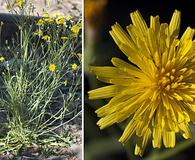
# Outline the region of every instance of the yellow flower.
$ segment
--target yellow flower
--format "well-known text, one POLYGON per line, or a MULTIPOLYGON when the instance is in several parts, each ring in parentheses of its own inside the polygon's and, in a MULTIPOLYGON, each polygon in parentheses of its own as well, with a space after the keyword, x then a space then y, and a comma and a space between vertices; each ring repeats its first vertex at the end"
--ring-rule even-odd
POLYGON ((72 65, 72 69, 75 70, 77 69, 77 64, 75 63, 73 64, 72 65))
POLYGON ((68 15, 67 20, 70 20, 74 18, 71 16, 69 16, 68 15))
POLYGON ((64 24, 65 22, 65 20, 66 16, 62 16, 58 17, 55 21, 56 21, 56 24, 61 25, 59 24, 64 24))
POLYGON ((5 60, 5 58, 1 56, 0 58, 0 62, 6 61, 5 60))
POLYGON ((49 14, 48 13, 44 13, 43 12, 42 17, 47 18, 49 17, 49 14))
POLYGON ((50 42, 51 38, 50 36, 46 35, 45 35, 41 38, 44 40, 50 42))
POLYGON ((104 9, 106 6, 108 2, 108 0, 85 0, 84 7, 85 22, 86 26, 84 27, 88 27, 89 25, 93 27, 94 27, 98 26, 103 19, 104 13, 104 9))
POLYGON ((76 56, 79 60, 82 60, 82 53, 77 53, 76 56))
POLYGON ((65 87, 66 86, 67 86, 68 81, 66 79, 64 82, 65 87))
POLYGON ((77 25, 73 25, 71 29, 71 30, 74 34, 78 34, 79 30, 80 32, 81 27, 78 23, 77 25))
POLYGON ((48 23, 49 23, 53 22, 53 18, 49 17, 48 18, 44 18, 44 21, 48 23))
POLYGON ((37 30, 32 34, 35 36, 42 36, 43 34, 42 30, 39 29, 37 30))
POLYGON ((62 36, 61 39, 64 40, 68 40, 68 37, 64 36, 62 36))
POLYGON ((117 22, 113 27, 110 33, 115 42, 123 53, 127 56, 129 61, 135 65, 133 65, 118 58, 112 58, 112 63, 115 67, 91 67, 92 71, 96 74, 98 79, 111 85, 89 91, 89 99, 96 99, 111 98, 108 104, 96 110, 97 115, 101 118, 97 123, 101 129, 123 121, 132 117, 119 140, 123 144, 127 142, 133 135, 137 135, 137 141, 134 154, 142 156, 148 140, 152 137, 152 144, 154 148, 160 148, 162 141, 166 148, 171 148, 175 146, 176 134, 180 132, 185 139, 191 138, 191 132, 189 128, 189 122, 195 122, 195 106, 194 102, 195 94, 195 81, 194 72, 195 60, 194 56, 195 50, 195 45, 193 38, 195 30, 188 27, 181 38, 179 40, 180 16, 180 12, 176 10, 173 14, 172 18, 169 24, 165 23, 160 24, 159 20, 159 16, 151 16, 150 21, 150 26, 148 26, 138 11, 134 12, 130 14, 133 24, 127 26, 128 35, 117 22))
POLYGON ((17 7, 21 7, 23 3, 23 0, 18 0, 17 5, 19 6, 17 7))
POLYGON ((52 17, 56 17, 61 16, 61 13, 57 12, 53 12, 55 13, 52 13, 52 17))
POLYGON ((54 72, 56 69, 56 65, 54 64, 50 64, 49 66, 49 70, 52 72, 54 72))
POLYGON ((44 23, 43 19, 39 19, 37 23, 38 26, 43 26, 44 24, 44 23))

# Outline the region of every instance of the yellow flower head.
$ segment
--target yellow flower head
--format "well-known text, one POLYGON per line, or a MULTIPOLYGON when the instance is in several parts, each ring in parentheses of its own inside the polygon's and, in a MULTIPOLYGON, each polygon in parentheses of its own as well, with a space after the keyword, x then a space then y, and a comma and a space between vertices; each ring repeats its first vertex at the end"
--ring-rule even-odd
POLYGON ((195 60, 194 56, 195 50, 195 45, 193 38, 195 30, 188 27, 179 40, 180 16, 180 12, 176 10, 173 14, 172 18, 169 24, 165 23, 160 24, 159 16, 151 16, 150 21, 150 25, 148 26, 138 11, 136 11, 130 14, 133 24, 127 25, 127 34, 118 23, 112 26, 110 33, 115 42, 131 63, 126 62, 118 58, 112 58, 113 67, 91 67, 92 71, 96 74, 98 79, 111 85, 93 90, 89 92, 89 99, 96 99, 111 98, 108 104, 96 110, 97 115, 101 118, 97 123, 101 129, 123 121, 131 117, 128 124, 119 140, 123 144, 127 142, 133 135, 137 135, 137 142, 135 148, 135 154, 142 156, 148 140, 151 136, 153 148, 161 148, 162 141, 166 148, 171 148, 175 146, 176 137, 176 133, 180 132, 185 139, 191 138, 191 133, 189 127, 190 121, 195 122, 195 76, 195 60))
POLYGON ((62 36, 61 39, 65 41, 66 40, 68 40, 68 37, 64 36, 62 36))
POLYGON ((80 24, 75 24, 77 25, 73 25, 71 29, 72 32, 77 35, 79 32, 81 28, 80 24))
POLYGON ((75 63, 73 64, 72 65, 72 69, 75 70, 77 69, 77 64, 75 63))
POLYGON ((44 26, 44 22, 43 19, 39 19, 37 23, 38 26, 44 26))
POLYGON ((17 6, 20 7, 22 6, 23 2, 23 0, 18 0, 17 2, 17 6))
POLYGON ((44 18, 44 20, 46 23, 50 23, 53 22, 53 18, 49 17, 48 18, 44 18))
POLYGON ((50 36, 46 35, 45 35, 41 38, 44 40, 48 42, 50 42, 51 38, 50 36))
POLYGON ((54 72, 56 69, 56 65, 54 64, 50 64, 49 66, 49 70, 52 72, 54 72))
POLYGON ((55 20, 56 22, 56 24, 61 25, 59 24, 64 24, 65 22, 65 20, 66 16, 60 16, 55 20))
POLYGON ((85 20, 86 28, 89 25, 93 27, 99 25, 101 21, 102 23, 103 18, 102 18, 104 14, 104 9, 106 6, 108 2, 108 0, 85 0, 84 6, 84 10, 85 20))
POLYGON ((34 32, 33 33, 34 36, 42 36, 43 34, 42 30, 39 29, 34 32))
POLYGON ((65 80, 64 82, 64 86, 67 86, 68 80, 65 80))

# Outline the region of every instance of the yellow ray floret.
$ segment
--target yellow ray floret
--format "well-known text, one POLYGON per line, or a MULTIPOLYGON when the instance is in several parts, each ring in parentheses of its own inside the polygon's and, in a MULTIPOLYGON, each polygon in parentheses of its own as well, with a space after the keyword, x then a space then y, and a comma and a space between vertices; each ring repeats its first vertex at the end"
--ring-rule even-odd
POLYGON ((111 59, 113 66, 109 66, 99 67, 95 66, 91 67, 91 71, 96 74, 97 79, 111 85, 89 91, 89 99, 98 99, 111 98, 107 104, 96 110, 97 115, 100 119, 97 124, 102 129, 115 123, 119 123, 129 118, 129 122, 119 140, 122 143, 126 143, 133 135, 137 135, 137 142, 135 148, 135 154, 142 156, 148 140, 152 139, 153 148, 160 148, 163 143, 166 148, 171 148, 175 146, 176 140, 176 133, 180 132, 185 139, 192 137, 189 127, 189 122, 195 122, 195 105, 194 101, 195 97, 195 61, 194 56, 195 52, 194 29, 188 27, 179 40, 180 18, 180 12, 176 10, 173 14, 169 24, 165 23, 160 23, 159 16, 150 16, 150 24, 148 27, 138 10, 130 14, 132 22, 127 28, 127 32, 117 23, 113 25, 110 33, 113 39, 120 49, 127 57, 130 62, 127 62, 115 57, 111 59))

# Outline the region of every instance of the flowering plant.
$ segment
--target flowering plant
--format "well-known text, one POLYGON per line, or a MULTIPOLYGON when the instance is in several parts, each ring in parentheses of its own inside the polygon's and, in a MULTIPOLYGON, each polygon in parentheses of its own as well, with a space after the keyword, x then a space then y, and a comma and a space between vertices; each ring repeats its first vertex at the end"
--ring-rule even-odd
MULTIPOLYGON (((32 17, 26 16, 22 16, 15 20, 18 28, 17 37, 13 39, 13 43, 6 43, 6 46, 1 48, 0 73, 0 106, 1 114, 5 115, 4 121, 0 123, 1 127, 4 132, 0 133, 0 153, 7 151, 15 152, 33 144, 49 145, 53 142, 55 143, 60 142, 62 147, 71 144, 71 139, 67 139, 67 135, 66 131, 60 132, 58 130, 59 128, 63 129, 64 124, 78 116, 81 115, 81 22, 80 18, 74 19, 75 18, 68 19, 62 15, 60 18, 64 20, 60 23, 56 23, 56 21, 59 17, 50 17, 47 13, 42 17, 33 19, 32 17), (78 26, 80 27, 76 32, 72 30, 73 26, 78 26)), ((20 9, 23 9, 23 3, 18 3, 20 9)))
POLYGON ((173 15, 169 24, 165 23, 160 24, 159 16, 151 16, 150 23, 148 27, 138 10, 130 14, 133 24, 127 25, 127 34, 118 23, 112 26, 110 33, 115 42, 123 53, 128 57, 129 62, 127 62, 115 57, 111 61, 114 67, 106 66, 102 67, 98 66, 92 66, 91 71, 96 74, 97 79, 111 85, 89 91, 89 99, 102 99, 111 98, 107 104, 96 110, 97 115, 101 118, 97 123, 101 130, 116 123, 121 123, 127 119, 130 120, 118 142, 125 144, 134 135, 136 135, 137 141, 135 148, 135 155, 142 156, 150 137, 152 141, 153 148, 160 148, 163 143, 166 148, 171 148, 175 147, 176 139, 176 133, 181 133, 186 140, 192 137, 189 127, 190 122, 195 122, 194 97, 195 86, 194 71, 194 62, 195 44, 193 40, 194 33, 194 29, 188 27, 180 39, 179 37, 180 21, 180 12, 176 10, 173 15))

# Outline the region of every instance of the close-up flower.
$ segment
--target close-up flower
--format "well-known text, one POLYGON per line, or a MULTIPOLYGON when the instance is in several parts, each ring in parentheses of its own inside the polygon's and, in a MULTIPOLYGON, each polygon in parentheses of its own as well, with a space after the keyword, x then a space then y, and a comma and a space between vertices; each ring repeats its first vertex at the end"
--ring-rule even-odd
POLYGON ((52 64, 49 65, 49 69, 52 73, 53 72, 56 70, 56 65, 52 63, 52 64))
POLYGON ((195 41, 193 41, 194 29, 188 27, 180 38, 179 36, 180 24, 180 12, 176 9, 169 24, 165 23, 160 23, 159 16, 151 16, 149 27, 139 12, 139 11, 132 12, 130 16, 133 23, 126 27, 127 32, 124 31, 121 26, 117 23, 113 25, 110 34, 121 51, 127 56, 129 61, 125 61, 114 56, 111 61, 114 66, 92 66, 91 70, 97 77, 97 79, 110 85, 89 91, 89 100, 110 98, 110 102, 95 111, 100 119, 97 123, 101 130, 112 125, 118 123, 128 120, 128 124, 119 140, 124 145, 134 134, 137 139, 135 149, 135 155, 142 156, 149 140, 151 137, 153 148, 161 148, 163 143, 165 148, 171 148, 175 147, 176 139, 176 133, 181 133, 186 140, 192 137, 189 127, 189 122, 195 122, 195 107, 194 103, 195 83, 194 73, 195 61, 194 57, 195 49, 195 41))

